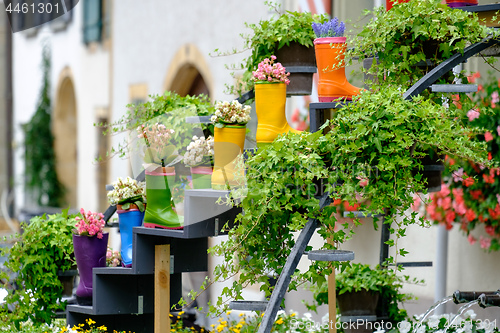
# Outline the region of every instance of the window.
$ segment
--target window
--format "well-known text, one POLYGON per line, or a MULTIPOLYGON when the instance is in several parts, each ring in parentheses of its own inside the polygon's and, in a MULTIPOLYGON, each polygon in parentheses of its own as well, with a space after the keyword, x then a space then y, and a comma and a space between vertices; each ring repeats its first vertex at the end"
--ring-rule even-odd
POLYGON ((88 43, 101 41, 103 24, 102 12, 102 0, 86 0, 82 1, 83 7, 83 33, 84 43, 88 44, 88 43))

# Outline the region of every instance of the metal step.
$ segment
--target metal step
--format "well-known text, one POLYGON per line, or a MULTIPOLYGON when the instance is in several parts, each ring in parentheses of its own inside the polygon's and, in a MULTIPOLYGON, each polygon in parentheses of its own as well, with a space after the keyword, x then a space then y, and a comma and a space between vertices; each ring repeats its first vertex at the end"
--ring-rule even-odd
POLYGON ((355 256, 353 251, 337 250, 317 250, 313 251, 308 251, 308 259, 318 261, 349 261, 353 260, 355 256))
POLYGON ((477 92, 478 90, 478 85, 474 84, 435 84, 431 85, 431 92, 453 93, 468 93, 477 92))
POLYGON ((346 218, 350 218, 353 216, 356 218, 366 218, 377 217, 381 217, 384 215, 382 214, 377 214, 373 215, 373 214, 362 211, 346 211, 343 213, 343 217, 346 218))
POLYGON ((265 311, 267 307, 268 301, 231 301, 229 304, 229 308, 233 310, 248 311, 265 311))
POLYGON ((190 116, 185 118, 186 122, 187 123, 196 124, 201 123, 199 124, 204 124, 211 123, 211 119, 210 121, 211 116, 190 116))

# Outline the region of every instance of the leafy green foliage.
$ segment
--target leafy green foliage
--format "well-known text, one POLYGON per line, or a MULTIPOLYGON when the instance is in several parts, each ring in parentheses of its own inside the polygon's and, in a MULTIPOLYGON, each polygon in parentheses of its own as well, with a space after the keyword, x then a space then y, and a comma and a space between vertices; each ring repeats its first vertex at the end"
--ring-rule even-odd
MULTIPOLYGON (((172 143, 179 149, 179 153, 183 154, 181 148, 185 150, 192 139, 193 133, 193 125, 186 122, 186 117, 193 116, 208 116, 214 113, 214 107, 210 103, 208 96, 203 95, 182 97, 174 92, 167 91, 162 95, 151 95, 150 100, 139 104, 129 104, 127 113, 119 120, 111 125, 96 124, 106 128, 105 134, 112 134, 130 131, 132 136, 136 137, 138 127, 144 124, 154 124, 157 119, 161 119, 161 123, 168 129, 174 129, 175 131, 172 135, 172 143)), ((129 140, 124 140, 118 147, 111 150, 111 154, 117 154, 121 157, 125 157, 132 148, 129 140)), ((200 124, 205 136, 213 135, 213 124, 200 124)))
POLYGON ((25 133, 25 166, 26 188, 32 193, 38 204, 44 206, 61 207, 64 203, 64 187, 58 179, 56 169, 56 158, 54 148, 54 137, 51 130, 51 108, 49 75, 50 71, 50 51, 46 46, 43 50, 42 65, 43 74, 42 89, 40 93, 37 109, 31 120, 22 126, 25 133))
MULTIPOLYGON (((388 244, 395 247, 399 256, 407 253, 397 246, 398 239, 405 235, 406 226, 410 224, 425 224, 425 220, 415 213, 406 213, 413 203, 414 192, 426 192, 426 179, 421 175, 422 160, 429 148, 484 163, 488 163, 483 144, 471 140, 466 124, 456 119, 460 111, 455 104, 446 108, 436 102, 438 98, 425 99, 420 96, 408 101, 403 99, 402 92, 394 88, 388 87, 382 91, 364 92, 355 98, 348 106, 337 110, 328 126, 329 130, 325 135, 320 131, 313 133, 289 134, 281 136, 270 145, 247 160, 247 187, 233 192, 233 199, 240 199, 244 214, 237 216, 237 225, 229 231, 229 239, 210 250, 212 254, 222 256, 225 262, 215 268, 215 280, 225 280, 239 273, 239 280, 233 282, 232 288, 225 288, 216 305, 223 306, 226 299, 240 299, 242 287, 255 283, 261 283, 261 290, 269 294, 268 275, 279 275, 294 244, 294 232, 301 230, 309 218, 316 217, 322 222, 318 232, 325 241, 324 248, 333 248, 328 242, 332 239, 336 248, 353 234, 352 226, 347 225, 335 232, 337 206, 330 206, 318 213, 317 182, 322 178, 332 199, 345 201, 351 204, 360 203, 359 210, 375 215, 385 214, 385 223, 391 225, 392 238, 388 244)), ((298 284, 307 281, 315 284, 322 283, 332 267, 326 264, 314 262, 306 272, 296 272, 289 289, 294 290, 298 284)))
POLYGON ((379 82, 406 88, 418 81, 431 66, 435 66, 456 53, 462 52, 467 45, 481 41, 491 33, 496 34, 498 33, 482 24, 475 13, 450 8, 439 0, 424 0, 398 4, 388 11, 381 7, 366 13, 374 16, 369 23, 365 25, 360 33, 354 38, 348 42, 351 49, 348 56, 361 60, 378 54, 378 60, 368 72, 377 76, 379 82))
POLYGON ((16 241, 12 247, 2 250, 2 255, 8 256, 5 266, 7 271, 1 273, 2 280, 8 281, 7 285, 15 282, 20 289, 14 291, 10 289, 7 297, 5 306, 0 311, 7 311, 7 303, 14 307, 14 311, 10 314, 4 314, 17 325, 29 319, 36 325, 51 322, 57 310, 64 309, 64 305, 61 301, 63 289, 57 273, 74 269, 72 231, 75 225, 74 216, 68 214, 68 210, 63 210, 62 213, 32 218, 29 224, 21 223, 23 233, 11 236, 11 241, 16 241), (18 276, 14 281, 10 281, 12 272, 18 276))
MULTIPOLYGON (((397 275, 396 271, 387 268, 382 269, 378 266, 374 269, 365 264, 356 263, 347 268, 336 276, 336 291, 338 295, 366 290, 379 293, 379 297, 385 300, 388 305, 387 311, 390 322, 399 322, 406 318, 407 314, 404 309, 400 309, 398 303, 413 299, 412 295, 401 293, 404 282, 417 283, 421 283, 424 281, 413 280, 408 276, 403 276, 397 275)), ((314 297, 319 305, 328 304, 328 285, 325 283, 313 289, 314 297)))

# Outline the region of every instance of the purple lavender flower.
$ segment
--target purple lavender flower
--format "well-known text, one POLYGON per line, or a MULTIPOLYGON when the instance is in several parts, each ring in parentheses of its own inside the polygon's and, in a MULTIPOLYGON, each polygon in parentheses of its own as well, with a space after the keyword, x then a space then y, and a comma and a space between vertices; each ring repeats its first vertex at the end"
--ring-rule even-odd
POLYGON ((339 22, 338 18, 336 17, 325 23, 312 23, 312 27, 315 34, 317 38, 328 37, 343 37, 345 30, 345 26, 344 22, 339 22))
POLYGON ((345 28, 345 24, 344 22, 340 22, 340 23, 337 28, 336 30, 336 34, 335 37, 342 37, 344 36, 345 28))
POLYGON ((321 24, 319 23, 313 22, 312 25, 313 30, 316 36, 319 37, 321 34, 321 24))

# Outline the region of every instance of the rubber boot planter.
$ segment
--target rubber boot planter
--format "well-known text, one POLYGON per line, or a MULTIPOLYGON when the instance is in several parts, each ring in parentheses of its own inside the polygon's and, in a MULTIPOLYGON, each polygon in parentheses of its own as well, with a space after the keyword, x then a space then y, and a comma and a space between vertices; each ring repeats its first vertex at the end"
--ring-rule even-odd
POLYGON ((132 263, 133 247, 132 243, 133 235, 133 227, 143 226, 142 225, 145 213, 136 208, 133 208, 125 210, 119 209, 117 211, 119 222, 119 226, 121 241, 121 250, 120 252, 122 260, 122 267, 132 267, 132 263))
POLYGON ((256 136, 257 146, 261 148, 271 143, 281 134, 291 132, 296 133, 300 133, 300 131, 294 129, 288 124, 285 113, 286 99, 286 84, 281 82, 255 82, 255 102, 258 121, 256 136))
POLYGON ((172 200, 172 196, 169 184, 174 184, 175 174, 175 167, 160 167, 153 171, 146 171, 146 190, 147 204, 144 219, 144 226, 151 228, 182 229, 183 227, 183 222, 179 217, 174 208, 174 204, 172 200))
POLYGON ((73 234, 73 238, 74 252, 80 278, 80 280, 76 292, 76 298, 79 305, 87 306, 92 305, 92 295, 93 287, 92 283, 93 279, 93 275, 92 271, 94 267, 106 267, 106 254, 109 234, 104 233, 102 238, 100 239, 96 236, 82 236, 73 234))
POLYGON ((211 188, 211 179, 213 171, 213 167, 211 166, 199 166, 195 167, 191 167, 191 172, 193 189, 206 189, 211 188))
POLYGON ((218 190, 227 189, 231 187, 244 185, 244 170, 237 167, 238 161, 242 156, 244 146, 246 131, 246 125, 226 125, 224 128, 214 127, 214 168, 211 179, 212 188, 218 190))
POLYGON ((354 86, 349 83, 345 75, 345 61, 344 61, 346 49, 346 37, 326 37, 324 38, 318 38, 314 40, 315 49, 319 80, 318 81, 318 92, 319 102, 331 102, 337 100, 352 100, 352 97, 360 93, 360 88, 354 86))

